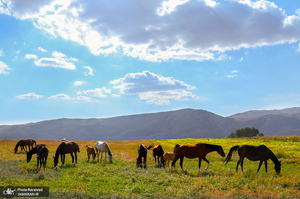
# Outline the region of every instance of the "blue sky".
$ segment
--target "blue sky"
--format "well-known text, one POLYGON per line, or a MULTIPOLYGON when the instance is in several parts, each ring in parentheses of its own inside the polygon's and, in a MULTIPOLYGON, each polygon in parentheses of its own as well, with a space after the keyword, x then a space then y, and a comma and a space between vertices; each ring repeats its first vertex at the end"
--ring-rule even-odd
POLYGON ((107 1, 77 0, 55 1, 35 0, 28 1, 14 0, 0 0, 0 124, 15 124, 62 118, 102 118, 135 114, 175 110, 185 108, 203 109, 224 116, 250 110, 279 109, 300 106, 300 66, 300 1, 296 0, 275 1, 227 0, 127 0, 107 1))

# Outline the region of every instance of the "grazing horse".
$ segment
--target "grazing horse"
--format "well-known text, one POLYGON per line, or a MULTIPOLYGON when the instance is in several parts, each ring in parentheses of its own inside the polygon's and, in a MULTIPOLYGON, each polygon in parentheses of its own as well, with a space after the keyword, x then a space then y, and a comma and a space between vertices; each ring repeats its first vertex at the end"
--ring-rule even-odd
POLYGON ((33 139, 27 139, 27 146, 29 147, 29 151, 31 146, 31 150, 35 145, 36 147, 36 141, 33 139))
POLYGON ((26 152, 27 159, 27 163, 29 163, 31 159, 33 154, 37 153, 38 148, 42 146, 45 146, 45 144, 39 144, 33 148, 28 152, 26 152))
MULTIPOLYGON (((174 160, 175 158, 175 154, 171 152, 166 152, 165 154, 164 152, 163 158, 167 166, 169 167, 169 162, 174 160)), ((175 168, 175 163, 174 166, 175 168)))
POLYGON ((80 151, 78 144, 74 142, 70 141, 71 142, 62 142, 58 147, 56 151, 56 153, 54 157, 54 167, 56 167, 58 163, 59 155, 61 155, 61 161, 64 166, 65 160, 65 154, 69 152, 72 158, 72 163, 74 163, 74 159, 73 152, 75 156, 75 162, 77 165, 77 152, 81 152, 80 151))
POLYGON ((146 168, 147 152, 147 150, 152 148, 154 146, 149 146, 148 148, 143 144, 141 144, 138 148, 138 153, 139 155, 137 159, 137 165, 136 163, 137 168, 140 167, 142 168, 143 163, 144 164, 144 168, 146 168), (143 162, 142 160, 143 157, 143 162))
POLYGON ((89 162, 90 156, 91 154, 94 162, 96 155, 94 148, 90 146, 86 145, 87 154, 88 158, 87 162, 89 162))
POLYGON ((154 145, 153 150, 153 156, 155 160, 155 165, 156 163, 156 157, 157 155, 157 160, 158 162, 157 167, 161 167, 161 166, 165 167, 165 162, 163 157, 164 151, 161 145, 154 145))
POLYGON ((275 166, 275 170, 277 174, 280 174, 281 167, 281 163, 270 149, 264 145, 256 146, 246 145, 244 145, 240 146, 235 146, 231 148, 225 160, 226 164, 230 161, 232 157, 232 153, 237 150, 238 150, 239 159, 237 163, 236 170, 237 173, 239 164, 241 164, 241 169, 243 173, 243 164, 245 156, 248 160, 254 161, 260 161, 259 166, 257 172, 258 173, 263 162, 265 162, 265 166, 266 172, 267 174, 267 160, 270 159, 274 162, 275 166))
POLYGON ((49 152, 49 148, 47 146, 44 145, 40 146, 37 148, 37 170, 40 164, 40 169, 43 164, 44 172, 45 170, 47 159, 49 152))
POLYGON ((201 143, 199 143, 195 145, 179 145, 177 144, 174 149, 175 157, 172 163, 172 167, 173 167, 178 159, 180 159, 180 165, 183 172, 184 172, 183 168, 182 166, 184 157, 191 158, 191 159, 195 158, 199 158, 199 162, 198 169, 200 173, 201 161, 202 159, 208 163, 207 167, 204 169, 207 170, 209 166, 209 162, 206 158, 206 155, 211 152, 216 151, 223 157, 225 157, 225 154, 222 147, 220 145, 216 145, 201 143))
POLYGON ((114 162, 113 161, 113 159, 112 154, 108 145, 107 142, 98 141, 95 145, 96 150, 98 159, 98 163, 99 161, 99 155, 101 152, 101 163, 102 161, 102 155, 104 151, 105 154, 105 165, 106 163, 106 156, 108 153, 108 158, 110 163, 114 162))
POLYGON ((22 148, 21 149, 21 151, 24 151, 22 150, 27 151, 27 149, 28 141, 26 139, 23 139, 19 140, 14 149, 16 154, 17 152, 18 147, 22 148))

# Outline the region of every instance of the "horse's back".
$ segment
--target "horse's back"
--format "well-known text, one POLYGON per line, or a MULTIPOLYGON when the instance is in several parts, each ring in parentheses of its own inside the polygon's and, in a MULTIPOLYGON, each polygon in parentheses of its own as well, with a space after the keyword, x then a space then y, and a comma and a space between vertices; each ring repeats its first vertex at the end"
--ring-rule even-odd
POLYGON ((106 141, 101 142, 103 141, 98 141, 97 143, 96 141, 95 147, 97 151, 107 151, 108 145, 106 141))
POLYGON ((175 148, 174 153, 175 151, 175 157, 179 157, 178 158, 185 156, 183 157, 192 158, 196 158, 201 156, 202 155, 201 151, 202 145, 198 145, 199 144, 195 145, 180 145, 179 147, 175 148))
POLYGON ((240 157, 246 157, 248 159, 253 161, 264 160, 268 159, 270 155, 270 149, 264 145, 257 146, 247 145, 243 145, 239 147, 238 152, 238 153, 240 157))
POLYGON ((153 156, 162 156, 164 154, 164 150, 163 150, 161 145, 154 145, 153 152, 153 156))

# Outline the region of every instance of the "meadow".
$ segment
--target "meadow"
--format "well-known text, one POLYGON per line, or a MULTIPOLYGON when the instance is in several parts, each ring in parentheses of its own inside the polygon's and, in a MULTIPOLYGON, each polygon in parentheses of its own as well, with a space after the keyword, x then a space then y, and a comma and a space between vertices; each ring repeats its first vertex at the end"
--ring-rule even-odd
POLYGON ((152 140, 112 141, 107 141, 113 154, 113 163, 99 163, 95 160, 87 163, 86 145, 94 146, 97 140, 89 141, 76 141, 79 145, 81 151, 78 156, 78 164, 72 164, 70 155, 66 154, 66 162, 63 167, 60 161, 57 167, 53 169, 53 157, 57 147, 62 141, 42 140, 37 140, 37 144, 44 143, 50 147, 50 153, 47 163, 46 171, 36 169, 36 155, 34 155, 30 163, 26 163, 26 153, 18 151, 16 155, 13 149, 18 140, 0 140, 0 186, 48 186, 50 190, 50 198, 176 198, 295 198, 300 197, 300 136, 280 137, 266 137, 246 139, 186 139, 152 140), (272 161, 268 160, 268 173, 265 173, 264 164, 257 175, 258 162, 244 161, 244 173, 235 171, 238 156, 235 152, 232 160, 225 166, 224 159, 216 152, 208 153, 207 158, 210 162, 209 170, 205 171, 206 162, 202 161, 201 169, 198 173, 198 159, 184 159, 183 166, 186 172, 181 171, 178 159, 175 171, 170 172, 168 168, 164 169, 155 167, 152 150, 148 150, 147 169, 136 168, 137 149, 140 144, 150 145, 155 144, 161 144, 165 152, 172 152, 175 144, 195 144, 200 142, 221 145, 226 155, 232 146, 245 144, 256 145, 263 144, 270 148, 282 163, 281 175, 277 175, 272 161))

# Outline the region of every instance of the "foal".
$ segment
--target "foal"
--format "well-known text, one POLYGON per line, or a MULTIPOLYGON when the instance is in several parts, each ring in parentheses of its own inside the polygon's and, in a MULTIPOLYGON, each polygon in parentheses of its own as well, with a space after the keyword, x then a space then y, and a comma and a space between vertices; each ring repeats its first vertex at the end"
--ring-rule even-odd
MULTIPOLYGON (((164 153, 163 157, 166 165, 169 167, 169 162, 174 160, 175 158, 175 154, 171 152, 168 152, 164 153)), ((175 168, 175 163, 174 166, 175 168)))
POLYGON ((88 158, 87 162, 89 162, 89 161, 91 154, 94 162, 96 156, 95 149, 93 147, 86 145, 87 154, 88 158))

